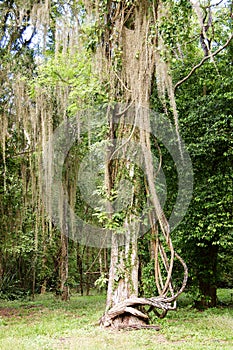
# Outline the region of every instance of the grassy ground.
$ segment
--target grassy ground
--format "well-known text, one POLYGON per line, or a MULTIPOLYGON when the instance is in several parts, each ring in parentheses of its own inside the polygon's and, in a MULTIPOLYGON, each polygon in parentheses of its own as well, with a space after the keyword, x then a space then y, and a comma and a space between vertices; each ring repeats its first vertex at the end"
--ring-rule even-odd
MULTIPOLYGON (((104 309, 105 296, 96 296, 82 297, 73 295, 68 303, 64 303, 58 300, 51 295, 37 296, 35 301, 8 302, 0 301, 0 350, 13 350, 17 349, 24 350, 58 349, 97 350, 108 349, 112 350, 123 349, 129 350, 134 349, 185 349, 189 350, 220 349, 233 349, 233 304, 199 312, 188 306, 188 300, 183 296, 179 303, 177 311, 170 312, 165 319, 154 322, 161 327, 160 331, 150 330, 124 331, 110 331, 99 328, 97 322, 104 309)), ((218 299, 224 304, 231 301, 233 290, 220 290, 218 299)))

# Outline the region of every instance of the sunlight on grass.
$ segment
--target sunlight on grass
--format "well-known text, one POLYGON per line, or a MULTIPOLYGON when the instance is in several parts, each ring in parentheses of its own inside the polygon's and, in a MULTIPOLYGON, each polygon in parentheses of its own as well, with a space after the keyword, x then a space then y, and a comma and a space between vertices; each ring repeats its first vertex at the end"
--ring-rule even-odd
MULTIPOLYGON (((206 310, 201 312, 191 308, 187 299, 181 303, 177 311, 170 312, 166 318, 162 320, 155 319, 154 323, 160 325, 161 329, 159 332, 154 330, 124 331, 114 331, 102 329, 97 325, 98 319, 102 315, 105 305, 105 296, 96 296, 82 297, 74 295, 68 303, 61 302, 52 295, 37 296, 36 301, 1 302, 0 333, 0 349, 5 350, 32 350, 46 349, 50 350, 63 349, 85 349, 89 350, 104 349, 135 349, 179 349, 183 350, 222 349, 233 349, 233 312, 232 305, 206 310)), ((231 290, 220 292, 225 302, 229 302, 231 290)))

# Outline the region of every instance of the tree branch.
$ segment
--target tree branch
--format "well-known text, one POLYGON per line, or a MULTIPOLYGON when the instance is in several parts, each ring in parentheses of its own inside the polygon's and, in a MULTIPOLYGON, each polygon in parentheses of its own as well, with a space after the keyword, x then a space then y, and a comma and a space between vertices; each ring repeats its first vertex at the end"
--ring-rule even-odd
POLYGON ((37 151, 35 149, 31 149, 33 150, 24 151, 17 153, 16 153, 12 155, 10 155, 10 154, 5 157, 9 158, 13 158, 23 155, 27 154, 31 154, 37 151))
POLYGON ((220 5, 223 1, 224 0, 220 0, 218 3, 207 6, 205 7, 207 8, 212 7, 216 7, 220 5))
POLYGON ((175 84, 174 89, 175 92, 177 88, 187 80, 188 80, 193 73, 204 64, 205 61, 215 56, 220 52, 227 47, 233 38, 233 32, 232 34, 224 45, 214 52, 209 55, 204 57, 196 66, 194 66, 188 74, 187 76, 186 76, 175 84))

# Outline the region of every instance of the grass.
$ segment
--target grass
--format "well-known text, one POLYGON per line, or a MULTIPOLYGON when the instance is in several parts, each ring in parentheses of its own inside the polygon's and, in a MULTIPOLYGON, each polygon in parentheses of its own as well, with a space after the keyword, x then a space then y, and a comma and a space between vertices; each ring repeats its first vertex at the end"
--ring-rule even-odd
MULTIPOLYGON (((145 349, 149 350, 158 349, 185 349, 189 350, 220 349, 233 349, 233 309, 231 304, 207 310, 201 312, 191 308, 188 298, 184 295, 179 301, 177 311, 170 312, 165 319, 161 320, 156 319, 154 323, 160 325, 161 330, 114 331, 102 329, 96 324, 104 309, 105 301, 105 296, 94 295, 87 297, 73 295, 70 301, 66 303, 59 301, 52 294, 37 297, 35 301, 0 301, 0 349, 5 350, 29 350, 46 349, 50 350, 65 349, 86 349, 91 350, 114 349, 145 349)), ((230 302, 232 290, 220 290, 218 296, 223 305, 230 302)))

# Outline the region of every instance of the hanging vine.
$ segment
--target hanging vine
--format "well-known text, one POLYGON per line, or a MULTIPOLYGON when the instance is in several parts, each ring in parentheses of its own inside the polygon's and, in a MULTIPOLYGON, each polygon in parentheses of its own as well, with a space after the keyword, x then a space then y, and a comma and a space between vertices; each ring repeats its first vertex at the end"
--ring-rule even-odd
MULTIPOLYGON (((34 248, 36 253, 38 237, 41 233, 43 242, 51 235, 52 227, 51 223, 47 218, 42 197, 45 190, 48 198, 47 208, 51 207, 51 190, 53 149, 48 159, 45 189, 41 187, 41 161, 39 153, 47 148, 47 141, 52 138, 54 127, 76 112, 78 103, 92 100, 90 96, 95 89, 82 95, 82 89, 77 85, 76 78, 67 66, 64 75, 57 63, 61 59, 71 63, 75 68, 74 58, 85 45, 90 54, 95 71, 99 79, 99 86, 105 87, 110 106, 118 102, 123 103, 123 107, 108 108, 109 133, 107 138, 119 140, 115 147, 109 146, 105 163, 105 184, 108 196, 121 179, 121 173, 126 172, 130 181, 134 184, 131 191, 129 208, 122 219, 125 236, 124 247, 120 246, 116 236, 112 235, 112 251, 109 275, 106 311, 100 321, 101 325, 119 327, 140 324, 144 326, 149 316, 137 308, 140 305, 149 305, 151 310, 156 308, 163 309, 161 317, 165 315, 167 310, 174 309, 177 297, 184 289, 187 279, 187 266, 174 250, 170 234, 170 227, 159 200, 155 185, 155 176, 150 136, 150 115, 149 111, 153 80, 156 79, 158 92, 165 111, 172 110, 177 136, 179 142, 178 118, 172 81, 169 71, 169 61, 164 41, 159 29, 161 20, 166 14, 168 5, 164 2, 144 0, 140 1, 83 1, 87 14, 83 27, 80 28, 79 16, 73 17, 69 7, 64 6, 52 27, 50 12, 52 3, 48 0, 29 6, 24 6, 18 11, 17 18, 20 23, 25 22, 25 13, 30 12, 31 23, 38 31, 43 32, 43 44, 40 52, 46 55, 48 28, 52 29, 55 40, 55 60, 49 65, 44 65, 40 72, 40 65, 37 72, 39 77, 30 89, 25 78, 20 74, 14 76, 13 90, 14 100, 14 116, 17 130, 23 130, 23 148, 20 152, 24 153, 29 165, 29 181, 23 168, 24 194, 30 186, 30 204, 35 212, 34 248), (135 209, 140 203, 137 194, 141 192, 145 193, 153 207, 152 225, 156 238, 154 242, 155 258, 155 279, 159 295, 148 298, 138 298, 138 244, 139 224, 135 220, 135 209), (139 143, 142 150, 146 187, 137 174, 137 170, 127 158, 128 147, 131 140, 139 143), (174 290, 172 282, 172 271, 175 258, 179 260, 184 268, 184 277, 182 287, 178 292, 174 290), (127 160, 123 163, 114 157, 121 151, 127 160), (127 125, 127 119, 134 116, 134 126, 127 125), (154 218, 159 222, 159 230, 155 228, 154 218), (166 275, 162 277, 162 268, 166 270, 166 275), (80 46, 80 36, 84 42, 80 46), (120 140, 127 138, 122 144, 120 140)), ((61 233, 63 265, 61 266, 64 276, 61 284, 64 288, 67 277, 67 238, 61 233)), ((5 159, 5 144, 7 136, 7 123, 3 120, 2 142, 4 166, 4 174, 7 170, 5 159)), ((71 206, 75 206, 76 188, 68 184, 71 206)), ((64 213, 61 199, 59 209, 59 217, 62 228, 64 223, 64 213)), ((111 204, 107 211, 112 220, 111 204)), ((77 167, 72 172, 77 176, 77 167)), ((85 79, 80 85, 85 86, 85 79)))

